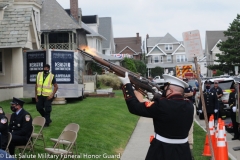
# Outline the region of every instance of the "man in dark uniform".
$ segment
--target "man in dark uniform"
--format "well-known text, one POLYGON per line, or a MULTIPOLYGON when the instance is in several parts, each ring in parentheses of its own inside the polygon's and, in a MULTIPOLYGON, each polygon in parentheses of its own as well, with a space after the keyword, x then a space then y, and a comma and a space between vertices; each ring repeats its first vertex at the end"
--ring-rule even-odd
MULTIPOLYGON (((208 120, 209 121, 210 116, 213 114, 218 112, 218 99, 215 93, 210 91, 211 83, 208 79, 206 82, 205 80, 205 87, 206 87, 204 91, 203 90, 204 101, 205 99, 205 104, 208 120)), ((202 105, 201 96, 199 101, 198 108, 199 109, 198 111, 201 115, 202 111, 202 105)))
POLYGON ((166 83, 163 90, 161 98, 154 98, 154 101, 141 102, 143 100, 139 100, 135 97, 139 97, 134 94, 133 88, 128 77, 128 73, 126 72, 124 77, 119 77, 123 85, 122 89, 127 106, 130 113, 144 117, 153 118, 153 121, 155 133, 155 138, 151 142, 146 158, 146 160, 190 160, 192 159, 188 141, 188 133, 192 124, 193 120, 193 104, 189 100, 185 100, 183 96, 184 88, 188 86, 188 84, 181 80, 173 76, 165 74, 163 76, 166 83))
POLYGON ((41 114, 42 117, 45 117, 46 120, 45 127, 48 127, 49 125, 52 121, 50 117, 50 116, 52 109, 51 103, 52 103, 54 96, 58 89, 58 84, 57 86, 56 80, 54 74, 53 74, 49 72, 50 68, 50 65, 48 64, 47 63, 44 67, 44 71, 38 73, 36 81, 35 91, 36 107, 37 111, 41 114), (52 90, 52 85, 54 86, 54 90, 52 90))
POLYGON ((24 101, 21 100, 14 97, 11 103, 11 110, 15 113, 12 113, 10 120, 9 129, 9 133, 10 131, 12 135, 12 139, 9 146, 9 153, 12 155, 14 155, 15 150, 15 146, 22 145, 26 145, 31 135, 33 129, 32 124, 32 118, 30 114, 26 111, 23 108, 24 101))
POLYGON ((236 97, 236 92, 234 86, 231 87, 231 92, 229 96, 228 102, 229 106, 231 109, 231 119, 233 126, 234 138, 233 136, 232 140, 236 140, 239 139, 239 134, 238 127, 239 125, 236 120, 236 99, 235 95, 236 97))
POLYGON ((1 120, 0 125, 0 138, 1 136, 0 143, 1 145, 0 146, 1 148, 0 149, 5 150, 6 150, 7 143, 8 141, 8 120, 4 113, 3 109, 2 108, 1 106, 0 108, 0 122, 1 120))
POLYGON ((209 90, 212 92, 216 94, 218 101, 218 112, 215 113, 215 119, 219 118, 217 117, 222 117, 224 119, 226 118, 226 114, 224 112, 224 108, 223 110, 224 106, 221 100, 222 95, 223 97, 223 93, 222 89, 217 85, 219 84, 218 81, 214 81, 214 86, 209 90))

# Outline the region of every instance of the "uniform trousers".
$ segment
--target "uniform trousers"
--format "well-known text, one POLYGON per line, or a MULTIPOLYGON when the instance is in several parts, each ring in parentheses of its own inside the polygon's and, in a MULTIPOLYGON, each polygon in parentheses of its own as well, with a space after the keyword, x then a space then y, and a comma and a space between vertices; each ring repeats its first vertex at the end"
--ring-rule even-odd
POLYGON ((49 96, 38 96, 38 101, 36 105, 37 111, 42 115, 40 116, 45 117, 46 121, 46 125, 47 124, 51 123, 50 114, 52 110, 52 108, 51 104, 53 99, 49 99, 48 101, 47 97, 49 96))
POLYGON ((13 134, 12 137, 12 139, 9 145, 9 151, 10 155, 14 155, 15 153, 15 146, 24 145, 26 145, 28 141, 28 138, 24 136, 25 137, 16 135, 13 134))
POLYGON ((236 121, 236 112, 231 111, 231 120, 233 125, 234 137, 235 138, 239 138, 239 136, 238 125, 239 125, 236 121))

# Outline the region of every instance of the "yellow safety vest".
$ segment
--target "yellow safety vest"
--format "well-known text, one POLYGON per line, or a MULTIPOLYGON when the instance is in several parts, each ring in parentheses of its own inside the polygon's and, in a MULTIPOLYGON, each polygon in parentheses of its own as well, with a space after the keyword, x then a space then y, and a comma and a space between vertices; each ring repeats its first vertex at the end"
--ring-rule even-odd
POLYGON ((43 72, 39 72, 37 76, 37 95, 50 96, 52 93, 52 82, 54 75, 55 74, 49 73, 44 82, 43 81, 43 72))

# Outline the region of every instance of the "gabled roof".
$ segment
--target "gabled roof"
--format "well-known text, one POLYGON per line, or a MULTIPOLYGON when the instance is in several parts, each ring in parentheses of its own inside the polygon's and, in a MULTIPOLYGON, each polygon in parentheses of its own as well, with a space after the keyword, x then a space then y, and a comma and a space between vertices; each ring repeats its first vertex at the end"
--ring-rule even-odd
POLYGON ((0 21, 0 48, 16 47, 20 47, 24 48, 26 45, 28 38, 29 30, 32 19, 33 10, 31 7, 25 8, 14 8, 10 7, 5 9, 4 14, 3 20, 0 21))
POLYGON ((180 47, 183 47, 185 50, 185 46, 182 44, 180 44, 177 48, 171 55, 173 55, 178 51, 180 47))
POLYGON ((169 43, 180 42, 174 38, 171 34, 167 33, 158 43, 169 43))
POLYGON ((81 29, 81 28, 67 13, 62 7, 56 0, 44 0, 42 6, 41 15, 40 13, 41 23, 41 31, 62 30, 66 30, 81 29))
POLYGON ((157 45, 156 46, 152 48, 149 52, 150 53, 147 53, 146 57, 147 56, 151 55, 151 52, 155 50, 156 48, 160 50, 164 55, 168 55, 157 45))
POLYGON ((220 39, 218 41, 211 50, 212 51, 216 48, 219 43, 223 41, 220 39))
POLYGON ((120 52, 127 47, 131 48, 134 52, 138 54, 138 53, 142 53, 141 46, 141 38, 139 35, 139 40, 137 44, 137 37, 131 37, 125 38, 127 37, 121 38, 114 38, 114 40, 116 48, 116 53, 120 53, 120 52))
POLYGON ((102 44, 102 48, 110 48, 110 43, 112 35, 112 24, 111 17, 99 17, 99 26, 98 30, 99 34, 100 34, 106 38, 107 39, 103 41, 102 44))
POLYGON ((125 50, 128 48, 129 49, 135 54, 137 54, 133 49, 128 46, 127 46, 118 53, 120 54, 125 50))
POLYGON ((160 42, 160 40, 164 37, 150 37, 146 39, 147 45, 147 47, 152 47, 156 45, 156 44, 160 42))
POLYGON ((206 31, 206 42, 208 47, 208 51, 205 52, 207 52, 211 51, 219 40, 226 41, 227 39, 227 37, 225 37, 223 32, 225 31, 206 31))

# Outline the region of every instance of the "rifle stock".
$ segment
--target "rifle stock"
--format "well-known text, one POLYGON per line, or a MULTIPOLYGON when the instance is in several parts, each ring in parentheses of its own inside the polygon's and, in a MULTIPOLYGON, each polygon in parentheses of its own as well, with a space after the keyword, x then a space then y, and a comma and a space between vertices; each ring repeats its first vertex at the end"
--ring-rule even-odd
POLYGON ((125 72, 128 72, 128 74, 130 81, 135 88, 137 90, 143 94, 146 95, 148 94, 145 92, 151 92, 154 96, 155 94, 155 90, 151 88, 156 87, 160 92, 160 88, 155 84, 151 82, 147 79, 123 67, 117 65, 113 63, 101 58, 97 56, 92 55, 78 48, 79 52, 93 60, 96 64, 102 68, 114 73, 115 74, 122 77, 125 77, 125 72))

